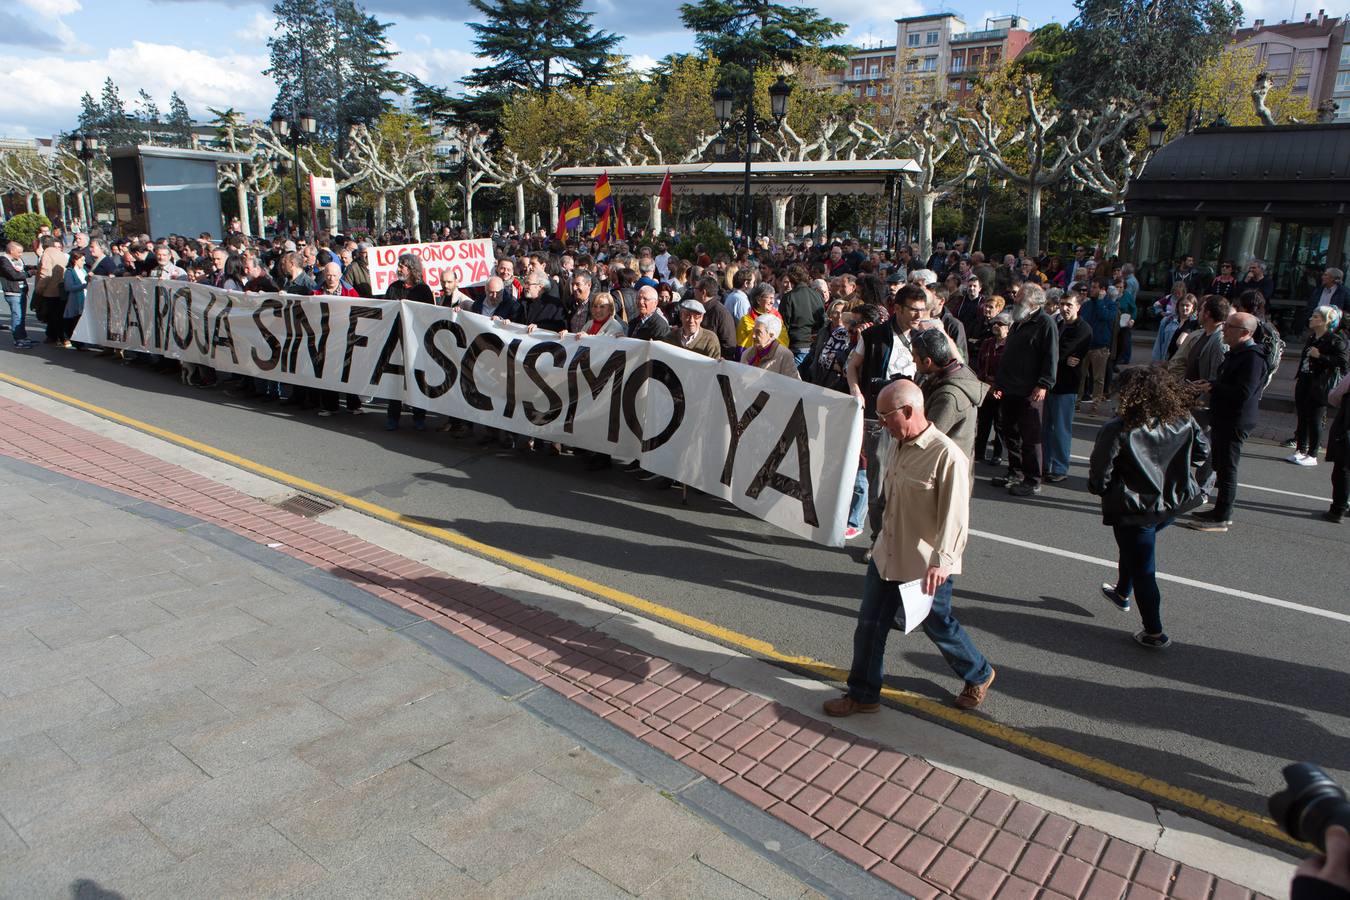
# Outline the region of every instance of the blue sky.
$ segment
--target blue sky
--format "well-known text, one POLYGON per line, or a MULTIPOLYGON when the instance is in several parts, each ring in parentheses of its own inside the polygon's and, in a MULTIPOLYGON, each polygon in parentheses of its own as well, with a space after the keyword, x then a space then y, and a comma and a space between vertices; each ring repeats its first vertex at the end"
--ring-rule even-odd
MULTIPOLYGON (((125 100, 132 101, 143 88, 166 110, 170 93, 177 89, 195 116, 207 118, 206 107, 234 106, 253 116, 266 116, 274 93, 270 80, 261 74, 267 63, 266 40, 274 26, 270 3, 253 0, 7 0, 0 9, 0 82, 8 87, 6 102, 0 105, 0 137, 47 136, 74 125, 82 92, 97 94, 108 75, 120 85, 125 100)), ((366 9, 394 25, 390 32, 399 56, 397 66, 431 83, 451 85, 477 63, 464 19, 472 11, 465 0, 366 0, 366 9)), ((1067 20, 1073 16, 1072 0, 1009 0, 1006 8, 991 0, 974 0, 970 6, 940 6, 924 0, 896 0, 881 4, 865 0, 825 0, 817 5, 822 13, 850 25, 846 40, 853 43, 893 42, 896 17, 946 10, 957 12, 974 28, 989 16, 1019 12, 1035 25, 1067 20)), ((623 48, 640 68, 667 53, 693 49, 692 36, 680 26, 677 2, 588 0, 599 26, 624 36, 623 48)), ((1311 0, 1251 0, 1246 6, 1249 17, 1275 20, 1317 11, 1311 0)))

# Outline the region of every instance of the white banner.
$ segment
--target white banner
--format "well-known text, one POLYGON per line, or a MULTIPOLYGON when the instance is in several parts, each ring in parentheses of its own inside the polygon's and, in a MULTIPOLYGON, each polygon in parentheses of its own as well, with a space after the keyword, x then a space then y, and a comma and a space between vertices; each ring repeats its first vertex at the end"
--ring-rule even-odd
POLYGON ((519 434, 640 461, 642 467, 728 501, 751 514, 814 541, 840 547, 861 443, 861 410, 849 396, 738 363, 708 359, 668 344, 609 337, 559 337, 461 311, 415 302, 231 292, 187 282, 94 277, 74 341, 147 352, 236 373, 303 386, 383 398, 519 434))
POLYGON ((495 261, 491 239, 485 239, 373 247, 367 251, 372 290, 375 296, 383 296, 390 285, 399 278, 396 273, 398 257, 406 253, 414 254, 423 262, 425 280, 434 291, 439 291, 442 269, 449 268, 455 272, 460 288, 484 284, 491 274, 495 261))

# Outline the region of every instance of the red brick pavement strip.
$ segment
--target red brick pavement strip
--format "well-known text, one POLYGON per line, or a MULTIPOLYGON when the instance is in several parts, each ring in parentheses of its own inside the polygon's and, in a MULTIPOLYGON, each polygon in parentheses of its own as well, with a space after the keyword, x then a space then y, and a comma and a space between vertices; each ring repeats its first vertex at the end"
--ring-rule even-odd
POLYGON ((276 548, 437 624, 719 784, 901 890, 919 897, 1091 897, 1252 898, 1252 892, 957 776, 621 643, 603 634, 392 553, 335 528, 278 509, 224 485, 9 400, 0 398, 0 453, 190 515, 276 548))

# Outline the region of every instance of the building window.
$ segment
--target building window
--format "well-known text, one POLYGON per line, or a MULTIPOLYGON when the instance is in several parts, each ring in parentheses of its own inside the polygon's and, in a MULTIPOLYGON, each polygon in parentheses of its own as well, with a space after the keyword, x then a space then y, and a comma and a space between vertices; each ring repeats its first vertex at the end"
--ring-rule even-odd
POLYGON ((907 59, 905 66, 905 72, 912 72, 917 71, 918 64, 918 60, 914 59, 907 59))
POLYGON ((1305 94, 1308 92, 1309 80, 1309 76, 1305 74, 1297 76, 1293 86, 1291 92, 1295 94, 1305 94))
POLYGON ((1343 67, 1350 66, 1350 43, 1345 43, 1342 48, 1340 55, 1339 65, 1343 67))
POLYGON ((1336 85, 1335 92, 1350 91, 1350 71, 1342 71, 1337 73, 1336 85))
POLYGON ((933 46, 938 44, 939 36, 938 32, 934 31, 926 32, 925 39, 925 44, 928 46, 933 46))
POLYGON ((876 76, 880 74, 880 67, 877 65, 872 65, 869 69, 869 75, 876 76))
POLYGON ((921 37, 919 33, 912 33, 907 35, 907 46, 912 47, 919 47, 921 43, 921 37))
POLYGON ((960 72, 964 70, 965 59, 963 55, 953 55, 951 59, 950 70, 953 72, 960 72))
POLYGON ((1296 70, 1302 72, 1306 72, 1311 69, 1313 60, 1313 53, 1310 49, 1297 52, 1296 61, 1296 70))
POLYGON ((923 59, 922 71, 927 72, 931 72, 936 71, 937 65, 937 56, 928 56, 923 59))
POLYGON ((906 82, 905 87, 906 93, 913 93, 916 88, 915 84, 912 82, 906 82))
POLYGON ((873 84, 873 86, 867 86, 866 93, 868 97, 872 97, 876 96, 876 88, 873 84))
POLYGON ((856 65, 853 70, 853 75, 856 77, 860 76, 864 73, 861 65, 856 65))
POLYGON ((892 94, 892 85, 888 83, 882 86, 882 93, 884 96, 888 96, 892 94))
POLYGON ((968 58, 968 62, 971 69, 976 69, 982 64, 982 57, 980 53, 976 51, 971 51, 968 58))
POLYGON ((1288 73, 1292 62, 1292 53, 1286 52, 1273 53, 1268 56, 1267 61, 1267 69, 1273 73, 1288 73))

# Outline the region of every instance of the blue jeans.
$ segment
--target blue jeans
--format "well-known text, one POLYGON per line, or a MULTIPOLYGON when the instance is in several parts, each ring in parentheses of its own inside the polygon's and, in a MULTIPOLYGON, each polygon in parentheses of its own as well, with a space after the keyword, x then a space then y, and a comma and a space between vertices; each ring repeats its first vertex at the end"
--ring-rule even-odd
POLYGON ((810 354, 812 348, 808 347, 796 349, 792 349, 795 365, 800 368, 810 354))
MULTIPOLYGON (((883 682, 885 646, 890 630, 898 627, 897 614, 903 615, 898 582, 882 580, 874 563, 869 563, 862 601, 855 630, 853 659, 848 681, 849 695, 861 703, 878 703, 883 682)), ((991 676, 992 668, 953 615, 951 608, 953 582, 950 576, 939 588, 934 597, 932 610, 921 626, 956 674, 969 684, 983 684, 991 676)))
POLYGON ((1160 613, 1161 597, 1156 578, 1156 533, 1170 525, 1172 519, 1157 525, 1138 526, 1122 525, 1113 526, 1114 535, 1119 549, 1117 593, 1123 596, 1133 595, 1138 606, 1145 631, 1151 634, 1162 634, 1163 628, 1160 613))
POLYGON ((9 306, 11 334, 16 344, 20 342, 28 340, 25 323, 24 300, 24 293, 5 293, 4 298, 9 306))
POLYGON ((846 525, 851 528, 861 528, 868 506, 868 496, 869 484, 867 470, 860 465, 856 474, 851 503, 846 525))
POLYGON ((1043 410, 1043 443, 1045 450, 1043 463, 1046 474, 1059 475, 1067 474, 1070 462, 1072 434, 1076 397, 1076 393, 1060 394, 1047 394, 1043 410))

